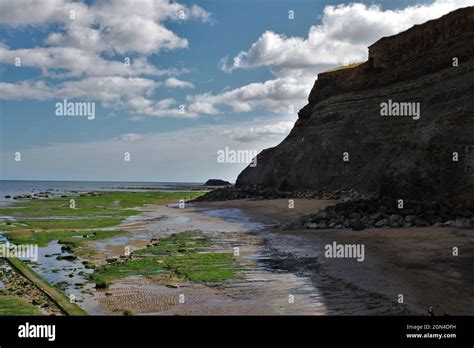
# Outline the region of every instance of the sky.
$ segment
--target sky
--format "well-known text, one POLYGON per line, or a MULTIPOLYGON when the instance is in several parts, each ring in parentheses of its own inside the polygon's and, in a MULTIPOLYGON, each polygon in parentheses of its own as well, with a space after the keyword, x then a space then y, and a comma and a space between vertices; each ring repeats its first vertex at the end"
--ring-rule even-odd
POLYGON ((255 153, 278 144, 287 136, 297 118, 297 111, 304 106, 318 73, 339 66, 367 60, 367 47, 381 37, 392 35, 461 7, 474 5, 474 0, 380 1, 351 2, 306 0, 230 0, 188 1, 146 0, 86 1, 52 0, 0 0, 0 180, 72 180, 202 182, 210 178, 219 178, 235 182, 237 175, 249 164, 244 160, 228 158, 223 162, 218 160, 219 151, 245 151, 255 153), (94 103, 95 117, 89 117, 76 110, 74 115, 58 116, 56 105, 65 103, 94 103))

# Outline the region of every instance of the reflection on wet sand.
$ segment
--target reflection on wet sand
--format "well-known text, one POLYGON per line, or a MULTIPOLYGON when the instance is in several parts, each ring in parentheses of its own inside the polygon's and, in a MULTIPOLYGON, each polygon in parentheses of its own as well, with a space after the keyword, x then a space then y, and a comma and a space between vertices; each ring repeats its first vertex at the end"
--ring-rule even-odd
POLYGON ((133 276, 115 281, 108 289, 96 291, 96 296, 99 300, 101 311, 105 314, 121 314, 125 313, 142 314, 199 315, 218 314, 222 315, 243 314, 265 315, 278 314, 308 314, 319 315, 326 313, 318 292, 308 279, 281 270, 273 269, 261 262, 265 258, 262 239, 253 232, 263 229, 266 225, 252 220, 238 209, 229 210, 196 208, 188 205, 184 210, 173 206, 158 206, 132 220, 125 221, 124 226, 137 225, 138 229, 124 236, 116 237, 107 240, 95 241, 96 246, 105 254, 119 256, 127 246, 134 249, 139 248, 152 239, 157 239, 190 230, 197 231, 211 238, 213 251, 235 252, 236 247, 239 251, 238 262, 245 267, 237 278, 220 284, 204 284, 182 281, 177 284, 161 284, 148 277, 133 276))

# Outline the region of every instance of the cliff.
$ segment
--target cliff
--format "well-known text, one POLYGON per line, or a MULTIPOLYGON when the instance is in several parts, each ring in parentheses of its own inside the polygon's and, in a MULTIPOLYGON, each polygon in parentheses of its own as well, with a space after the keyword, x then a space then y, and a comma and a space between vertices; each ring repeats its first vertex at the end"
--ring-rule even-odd
POLYGON ((466 7, 452 12, 438 19, 430 21, 393 36, 382 38, 369 47, 368 60, 358 66, 319 74, 309 96, 307 105, 300 110, 298 119, 288 137, 278 146, 264 150, 259 154, 256 167, 248 167, 238 176, 236 187, 252 185, 286 191, 315 190, 321 192, 353 189, 359 192, 383 196, 416 199, 436 199, 458 196, 474 196, 474 7, 466 7), (390 107, 398 103, 411 103, 412 113, 405 116, 394 116, 396 110, 390 107), (383 104, 393 112, 391 116, 382 116, 383 104), (419 107, 419 119, 413 112, 419 107))

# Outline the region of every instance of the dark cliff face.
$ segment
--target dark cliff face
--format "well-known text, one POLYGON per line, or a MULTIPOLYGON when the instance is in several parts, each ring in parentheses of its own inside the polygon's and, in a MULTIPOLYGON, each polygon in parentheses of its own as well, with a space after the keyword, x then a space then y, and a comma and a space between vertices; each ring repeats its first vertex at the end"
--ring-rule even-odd
POLYGON ((263 151, 259 154, 256 167, 247 167, 238 177, 236 186, 257 185, 288 191, 354 189, 361 193, 370 193, 385 196, 416 199, 438 199, 462 195, 474 198, 474 7, 467 7, 410 29, 394 36, 383 38, 369 47, 369 60, 354 68, 319 74, 309 97, 309 102, 299 113, 299 118, 289 135, 280 145, 263 151), (416 116, 381 116, 381 104, 389 101, 401 103, 419 103, 420 117, 416 120, 416 116), (455 57, 459 66, 453 66, 455 57))

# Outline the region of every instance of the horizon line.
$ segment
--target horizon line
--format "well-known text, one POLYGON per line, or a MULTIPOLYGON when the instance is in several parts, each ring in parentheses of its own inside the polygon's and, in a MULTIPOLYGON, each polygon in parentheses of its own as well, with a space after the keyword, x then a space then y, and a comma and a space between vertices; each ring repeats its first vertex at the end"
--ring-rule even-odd
POLYGON ((33 179, 0 179, 0 181, 26 181, 49 182, 103 182, 130 183, 154 183, 158 184, 171 183, 180 183, 199 184, 203 184, 206 182, 204 181, 150 181, 140 181, 118 180, 53 180, 33 179))

